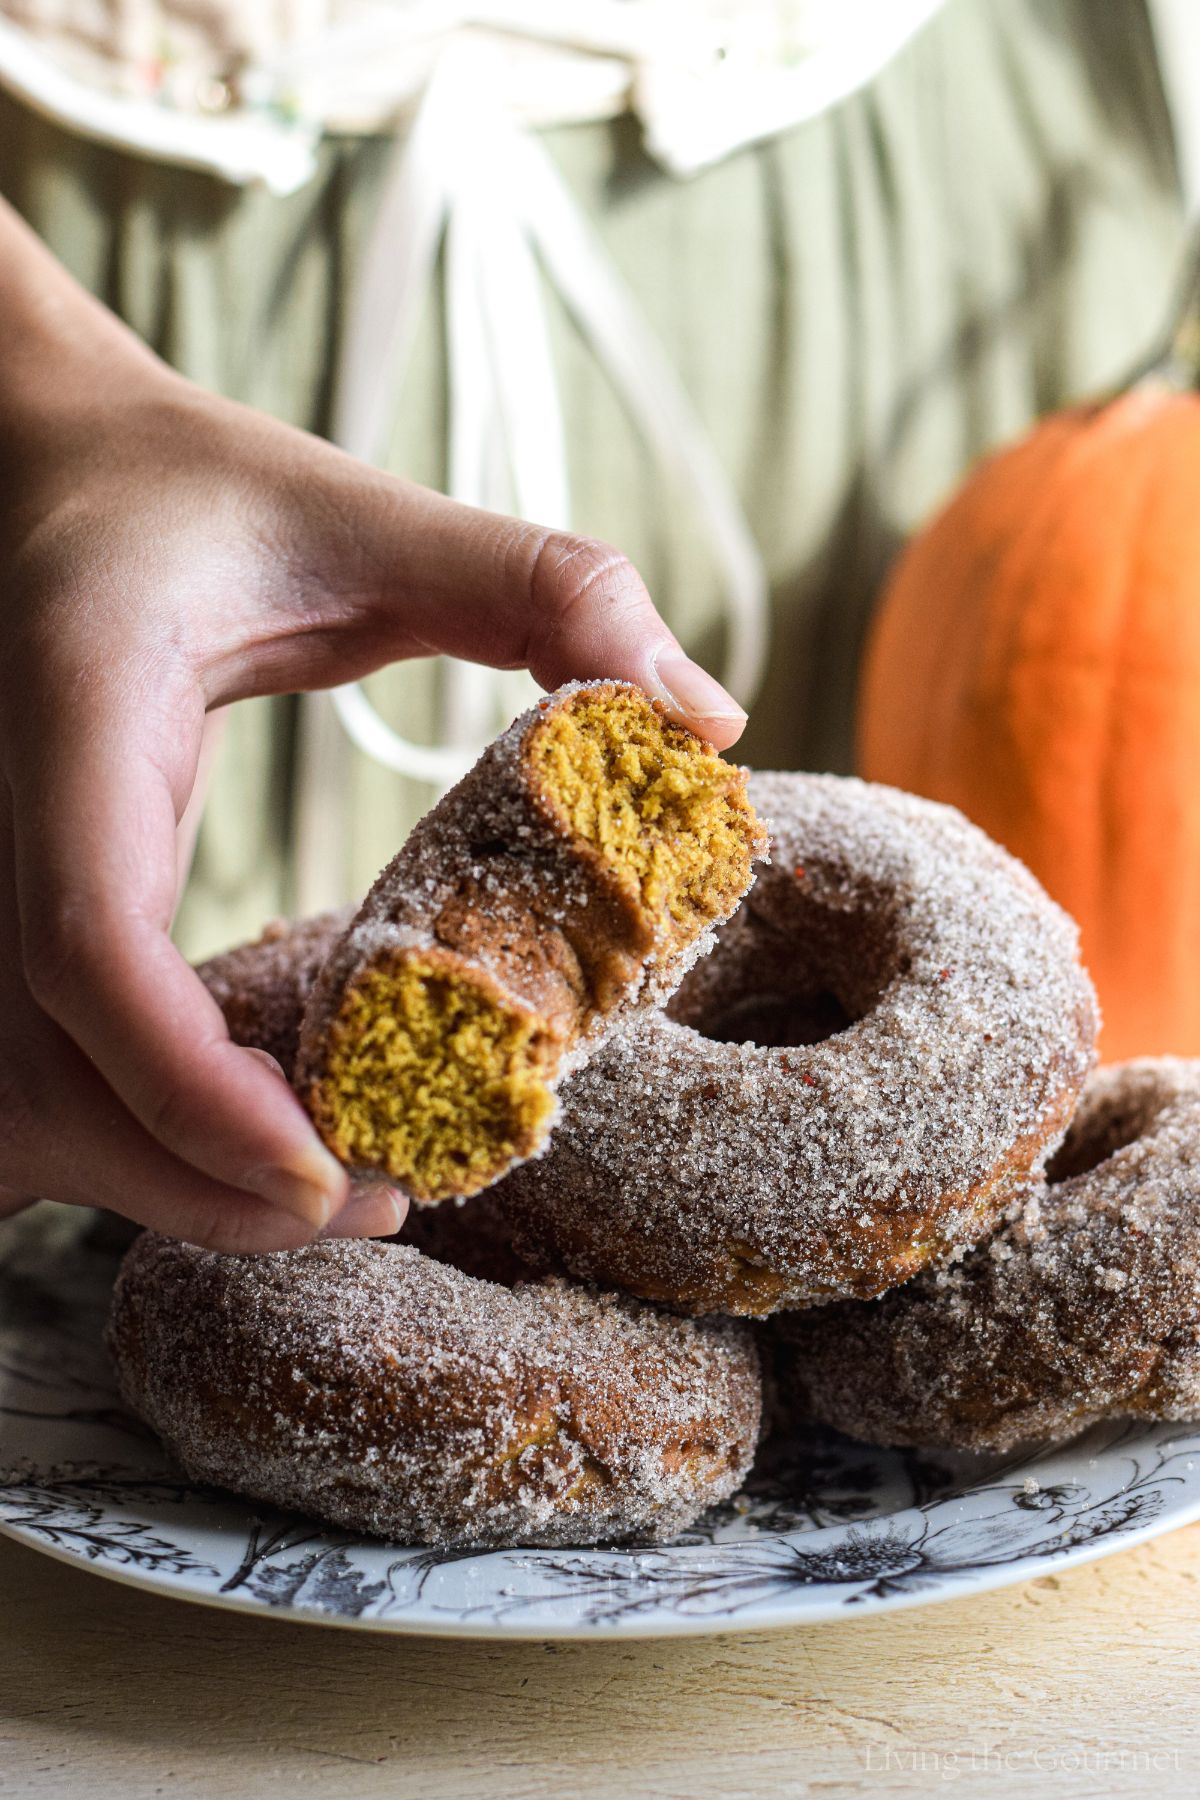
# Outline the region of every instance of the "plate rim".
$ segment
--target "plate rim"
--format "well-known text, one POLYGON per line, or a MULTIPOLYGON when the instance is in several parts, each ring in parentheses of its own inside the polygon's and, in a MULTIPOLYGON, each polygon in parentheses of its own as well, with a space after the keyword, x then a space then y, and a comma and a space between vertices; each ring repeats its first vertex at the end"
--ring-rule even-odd
MULTIPOLYGON (((494 1620, 471 1623, 415 1617, 399 1611, 382 1616, 342 1615, 320 1608, 278 1604, 267 1606, 253 1599, 206 1590, 105 1563, 46 1543, 20 1526, 0 1518, 0 1535, 58 1563, 141 1592, 219 1611, 378 1635, 502 1642, 625 1641, 748 1634, 862 1620, 886 1613, 939 1604, 994 1592, 1052 1573, 1100 1561, 1200 1521, 1200 1493, 1177 1514, 1147 1520, 1113 1538, 1103 1538, 966 1572, 953 1571, 931 1576, 927 1585, 887 1595, 864 1595, 853 1602, 831 1599, 810 1604, 798 1614, 781 1605, 764 1618, 747 1609, 735 1619, 701 1614, 677 1614, 623 1624, 619 1620, 594 1622, 584 1628, 507 1624, 494 1620)), ((783 1541, 787 1533, 763 1541, 783 1541)))
MULTIPOLYGON (((1116 1434, 1095 1449, 1133 1459, 1093 1480, 1072 1454, 1062 1472, 1052 1466, 1072 1444, 1032 1443, 983 1477, 947 1488, 924 1473, 905 1472, 908 1502, 839 1515, 836 1505, 820 1521, 807 1505, 766 1514, 750 1539, 726 1535, 721 1521, 694 1540, 645 1548, 699 1555, 699 1563, 678 1565, 658 1591, 656 1565, 646 1569, 645 1596, 625 1604, 626 1591, 637 1573, 611 1558, 579 1567, 550 1565, 541 1581, 531 1566, 527 1586, 522 1558, 543 1553, 509 1546, 507 1569, 470 1578, 455 1606, 455 1584, 425 1600, 423 1574, 406 1593, 391 1584, 396 1562, 358 1577, 350 1599, 360 1598, 363 1582, 383 1573, 391 1597, 375 1608, 382 1586, 367 1593, 363 1604, 339 1604, 341 1575, 283 1587, 224 1586, 229 1533, 242 1530, 242 1519, 220 1515, 184 1525, 183 1542, 195 1544, 182 1560, 144 1560, 107 1554, 105 1536, 54 1537, 44 1504, 68 1470, 104 1472, 113 1452, 90 1447, 86 1435, 112 1426, 106 1414, 74 1410, 25 1413, 17 1406, 13 1419, 68 1420, 86 1429, 78 1451, 22 1454, 22 1426, 17 1425, 11 1477, 2 1484, 27 1496, 11 1506, 0 1493, 0 1536, 46 1557, 141 1592, 225 1611, 387 1635, 492 1642, 611 1642, 738 1635, 867 1617, 992 1592, 1132 1548, 1200 1520, 1200 1474, 1183 1473, 1200 1467, 1200 1420, 1112 1420, 1116 1434), (1001 1517, 973 1504, 991 1493, 1034 1511, 1050 1505, 1044 1535, 992 1533, 993 1554, 965 1555, 944 1536, 977 1525, 987 1552, 989 1521, 1001 1517), (764 1564, 750 1556, 736 1603, 726 1603, 721 1585, 727 1573, 706 1559, 724 1547, 737 1559, 742 1543, 770 1552, 764 1564), (908 1567, 857 1561, 870 1544, 855 1542, 857 1532, 899 1534, 900 1548, 920 1553, 908 1567), (1115 1517, 1104 1513, 1123 1496, 1133 1504, 1115 1517), (1044 1503, 1021 1498, 1041 1487, 1048 1497, 1044 1503), (926 1541, 943 1547, 928 1557, 921 1550, 926 1541), (517 1586, 499 1585, 515 1575, 517 1586)), ((111 1278, 110 1257, 76 1263, 76 1252, 97 1247, 55 1212, 46 1219, 45 1251, 63 1255, 72 1319, 90 1312, 95 1277, 111 1278)), ((153 1500, 146 1518, 136 1497, 96 1493, 96 1525, 121 1526, 115 1535, 162 1530, 153 1500)), ((382 1545, 357 1533, 339 1533, 335 1548, 366 1568, 382 1545)), ((174 1464, 169 1485, 175 1500, 199 1499, 207 1484, 196 1484, 174 1464)), ((18 1346, 29 1329, 40 1333, 47 1321, 19 1314, 13 1321, 18 1346)), ((285 1511, 281 1518, 321 1535, 321 1525, 285 1511)), ((126 1444, 111 1472, 146 1477, 146 1470, 124 1469, 126 1444)), ((19 1356, 11 1372, 18 1384, 39 1377, 23 1370, 19 1356)), ((10 1241, 0 1233, 0 1269, 7 1265, 10 1241)), ((414 1546, 388 1545, 408 1565, 414 1546)), ((249 1548, 257 1543, 260 1526, 251 1514, 249 1548)), ((21 1262, 23 1231, 10 1240, 21 1262)), ((273 1557, 276 1549, 265 1549, 248 1564, 273 1557)), ((1086 1432, 1074 1440, 1085 1457, 1086 1432)), ((433 1556, 431 1566, 458 1558, 433 1556)), ((40 1262, 42 1231, 34 1230, 40 1262)))

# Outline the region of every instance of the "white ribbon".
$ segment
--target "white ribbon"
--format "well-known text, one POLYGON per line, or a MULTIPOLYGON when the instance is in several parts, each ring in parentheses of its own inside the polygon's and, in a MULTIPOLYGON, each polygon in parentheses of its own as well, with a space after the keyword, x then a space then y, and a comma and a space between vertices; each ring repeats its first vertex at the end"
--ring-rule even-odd
MULTIPOLYGON (((729 629, 725 684, 747 705, 760 680, 766 644, 767 584, 765 569, 739 502, 682 384, 544 147, 493 102, 479 57, 459 50, 442 57, 388 173, 350 307, 337 371, 333 438, 354 455, 374 463, 385 453, 391 406, 444 245, 443 273, 450 398, 448 491, 457 499, 567 530, 570 520, 566 443, 539 273, 548 276, 610 378, 673 489, 689 497, 722 575, 729 629)), ((535 691, 528 679, 447 658, 439 744, 414 744, 379 718, 359 683, 336 689, 329 698, 346 734, 363 753, 400 774, 445 788, 470 766, 486 743, 535 691)), ((304 910, 330 899, 337 861, 314 811, 332 800, 331 770, 316 771, 318 739, 325 759, 331 742, 318 717, 325 697, 312 696, 303 715, 302 784, 315 781, 300 827, 300 904, 304 910)))
POLYGON ((1193 0, 1149 0, 1149 11, 1157 47, 1160 72, 1171 115, 1180 182, 1188 212, 1193 219, 1200 215, 1200 11, 1193 0))

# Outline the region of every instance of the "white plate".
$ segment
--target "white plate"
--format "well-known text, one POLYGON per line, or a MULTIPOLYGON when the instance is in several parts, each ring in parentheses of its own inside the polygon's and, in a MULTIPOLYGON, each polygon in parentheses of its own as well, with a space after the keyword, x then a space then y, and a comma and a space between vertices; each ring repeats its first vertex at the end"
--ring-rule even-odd
POLYGON ((829 1434, 772 1457, 756 1477, 749 1499, 717 1509, 679 1541, 650 1549, 444 1553, 356 1538, 186 1482, 117 1400, 100 1338, 116 1256, 98 1244, 87 1215, 43 1206, 0 1227, 0 1531, 34 1548, 107 1576, 191 1601, 370 1630, 500 1638, 633 1637, 770 1628, 962 1596, 1102 1556, 1200 1517, 1200 1427, 1110 1426, 1043 1453, 1003 1459, 873 1451, 829 1434))

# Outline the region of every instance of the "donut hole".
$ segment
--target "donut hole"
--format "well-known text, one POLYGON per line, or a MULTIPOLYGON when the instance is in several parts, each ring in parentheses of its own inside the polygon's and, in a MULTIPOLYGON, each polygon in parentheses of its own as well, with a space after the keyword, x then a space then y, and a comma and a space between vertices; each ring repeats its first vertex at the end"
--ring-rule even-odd
POLYGON ((883 908, 864 903, 860 909, 826 904, 797 877, 772 870, 762 877, 751 898, 720 933, 715 950, 690 972, 667 1007, 669 1015, 712 1041, 783 1048, 810 1046, 835 1038, 869 1015, 906 964, 892 920, 883 908))
POLYGON ((1086 1100, 1073 1120, 1062 1143, 1046 1165, 1046 1180, 1053 1185, 1092 1172, 1149 1133, 1167 1104, 1163 1091, 1151 1085, 1140 1088, 1130 1083, 1118 1089, 1098 1090, 1098 1097, 1091 1105, 1086 1100))
POLYGON ((746 888, 761 830, 745 793, 745 776, 691 733, 666 718, 650 701, 634 690, 602 686, 584 690, 548 713, 531 738, 530 755, 544 798, 563 819, 572 835, 592 848, 653 924, 655 936, 669 945, 689 943, 708 921, 727 915, 746 888))
POLYGON ((701 1034, 716 1042, 737 1043, 748 1042, 761 1047, 787 1047, 810 1046, 832 1038, 855 1022, 835 993, 820 991, 812 994, 781 997, 763 994, 750 995, 736 1004, 728 1013, 714 1017, 701 1034))

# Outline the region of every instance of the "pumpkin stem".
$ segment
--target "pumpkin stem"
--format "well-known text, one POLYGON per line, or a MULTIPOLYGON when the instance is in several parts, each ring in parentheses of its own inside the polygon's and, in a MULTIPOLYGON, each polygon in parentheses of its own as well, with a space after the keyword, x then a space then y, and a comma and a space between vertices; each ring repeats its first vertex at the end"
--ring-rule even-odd
POLYGON ((1198 236, 1186 261, 1177 296, 1171 312, 1171 323, 1163 341, 1138 367, 1125 385, 1131 387, 1148 380, 1160 382, 1179 391, 1200 391, 1200 238, 1198 236))

